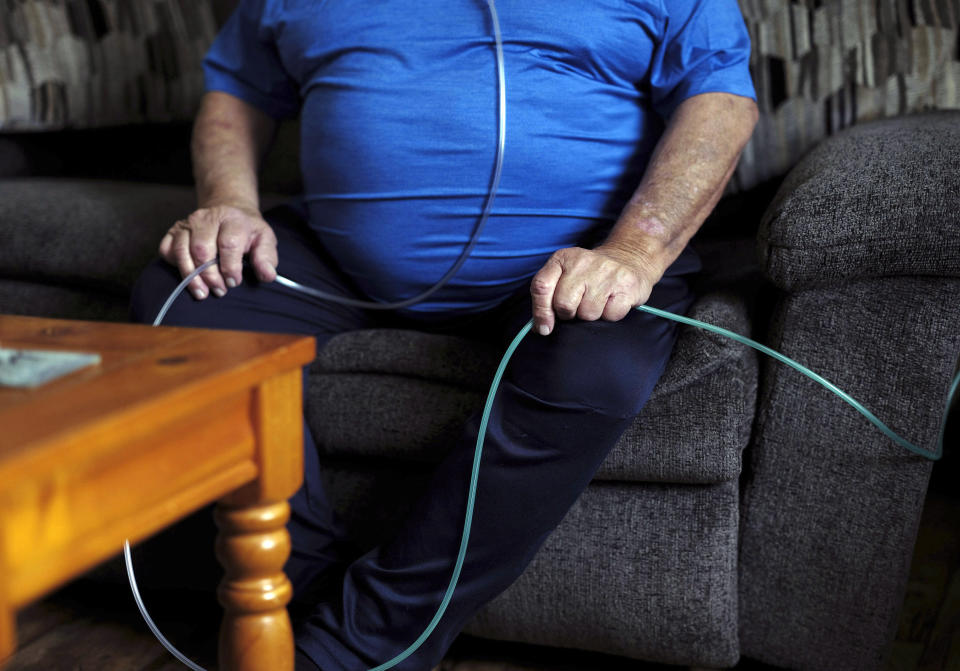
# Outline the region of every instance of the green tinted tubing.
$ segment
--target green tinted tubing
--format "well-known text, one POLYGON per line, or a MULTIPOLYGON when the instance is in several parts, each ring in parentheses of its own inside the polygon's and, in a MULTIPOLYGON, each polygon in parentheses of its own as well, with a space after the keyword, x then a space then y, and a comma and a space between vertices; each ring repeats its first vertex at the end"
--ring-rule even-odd
POLYGON ((516 348, 531 329, 533 324, 532 319, 516 335, 506 350, 496 371, 487 396, 480 424, 476 443, 461 541, 453 572, 444 596, 434 616, 421 635, 404 651, 392 659, 378 666, 372 668, 368 671, 384 671, 400 663, 417 650, 433 631, 442 617, 452 597, 460 575, 465 558, 470 534, 484 440, 487 432, 487 425, 495 396, 505 369, 516 348))
MULTIPOLYGON (((461 542, 453 571, 446 591, 434 616, 418 639, 398 656, 368 671, 384 671, 403 661, 419 648, 434 630, 444 614, 452 597, 461 573, 469 541, 483 446, 493 402, 500 385, 503 374, 515 350, 532 328, 534 320, 529 320, 513 339, 502 357, 489 389, 482 415, 476 442, 461 542)), ((851 396, 821 376, 786 356, 753 340, 718 326, 648 306, 644 305, 634 308, 660 317, 710 331, 732 339, 758 350, 786 364, 822 385, 852 406, 896 443, 914 453, 935 461, 941 457, 948 410, 960 383, 960 372, 954 379, 950 387, 936 449, 933 453, 913 445, 894 432, 851 396)))
POLYGON ((942 456, 944 435, 950 406, 960 381, 960 372, 955 376, 948 393, 936 449, 932 452, 914 445, 897 434, 854 398, 821 376, 795 361, 776 351, 755 341, 729 330, 704 322, 675 314, 645 305, 634 308, 657 316, 704 329, 730 338, 760 351, 791 367, 820 384, 838 396, 863 415, 883 433, 896 443, 913 453, 932 460, 938 460, 942 456))

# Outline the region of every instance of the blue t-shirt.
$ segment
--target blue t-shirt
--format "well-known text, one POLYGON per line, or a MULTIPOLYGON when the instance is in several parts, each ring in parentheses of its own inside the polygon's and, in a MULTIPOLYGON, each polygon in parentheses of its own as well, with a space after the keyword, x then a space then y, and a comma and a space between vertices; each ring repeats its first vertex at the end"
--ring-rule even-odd
MULTIPOLYGON (((301 116, 301 166, 310 225, 344 271, 374 300, 398 301, 426 290, 450 268, 468 242, 480 216, 492 178, 497 142, 497 77, 492 23, 485 0, 383 0, 368 3, 343 0, 241 0, 205 59, 206 88, 233 94, 277 119, 301 116)), ((686 98, 710 91, 755 97, 748 68, 749 38, 735 0, 557 0, 547 3, 524 0, 497 1, 504 47, 506 91, 506 137, 502 179, 491 217, 471 257, 445 288, 413 309, 424 311, 470 311, 490 308, 524 286, 555 250, 601 240, 639 183, 646 164, 673 109, 686 98)))

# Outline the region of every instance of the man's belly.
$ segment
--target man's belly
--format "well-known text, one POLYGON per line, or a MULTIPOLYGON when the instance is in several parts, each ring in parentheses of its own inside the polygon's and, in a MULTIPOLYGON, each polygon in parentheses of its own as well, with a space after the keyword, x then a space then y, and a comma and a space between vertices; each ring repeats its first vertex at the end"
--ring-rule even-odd
MULTIPOLYGON (((334 198, 321 198, 308 201, 311 227, 342 269, 372 299, 385 302, 402 300, 418 294, 433 286, 454 264, 468 244, 479 221, 482 205, 472 199, 453 199, 409 198, 393 201, 334 198)), ((563 213, 500 212, 489 218, 477 243, 464 265, 443 289, 412 309, 420 311, 476 311, 489 309, 528 284, 530 278, 556 249, 585 243, 590 236, 606 229, 611 222, 563 213)))
MULTIPOLYGON (((301 118, 301 161, 311 225, 341 266, 373 299, 404 300, 433 285, 456 261, 479 221, 493 176, 497 145, 497 85, 493 50, 482 33, 472 40, 450 40, 426 34, 416 48, 384 47, 349 50, 316 64, 316 75, 305 95, 301 118)), ((555 250, 576 244, 610 226, 637 185, 663 125, 644 109, 639 88, 576 71, 542 50, 507 44, 505 48, 506 92, 506 129, 502 179, 490 220, 469 260, 446 288, 416 310, 484 310, 523 286, 555 250)))

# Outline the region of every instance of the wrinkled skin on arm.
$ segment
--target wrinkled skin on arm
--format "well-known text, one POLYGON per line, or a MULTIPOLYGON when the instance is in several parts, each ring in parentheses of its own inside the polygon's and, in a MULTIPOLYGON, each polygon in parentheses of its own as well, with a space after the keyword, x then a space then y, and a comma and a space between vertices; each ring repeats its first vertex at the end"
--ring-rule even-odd
POLYGON ((534 330, 544 336, 552 332, 557 319, 571 319, 619 321, 634 307, 646 302, 654 285, 678 256, 717 203, 755 126, 758 114, 756 105, 751 99, 726 93, 706 93, 689 98, 678 106, 656 148, 641 182, 604 242, 592 250, 576 247, 561 249, 554 253, 532 280, 530 289, 533 303, 534 330))
POLYGON ((242 257, 247 254, 259 280, 268 281, 275 279, 278 261, 276 238, 270 226, 263 220, 259 209, 257 172, 260 161, 272 141, 277 123, 258 109, 227 93, 211 92, 204 96, 194 126, 191 148, 199 208, 183 220, 177 221, 162 239, 159 248, 160 256, 178 268, 183 277, 205 262, 219 255, 219 261, 193 280, 188 288, 196 299, 205 299, 211 292, 220 297, 242 281, 242 257))

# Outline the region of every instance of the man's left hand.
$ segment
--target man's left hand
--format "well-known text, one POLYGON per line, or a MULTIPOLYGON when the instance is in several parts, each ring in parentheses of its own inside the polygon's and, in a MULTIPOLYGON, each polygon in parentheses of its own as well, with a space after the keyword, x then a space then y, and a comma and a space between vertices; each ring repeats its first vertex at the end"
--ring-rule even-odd
POLYGON ((556 319, 572 319, 617 321, 624 318, 634 306, 643 304, 649 297, 653 286, 659 278, 653 263, 646 263, 639 255, 610 246, 602 245, 592 250, 577 247, 561 249, 554 253, 533 278, 531 283, 534 329, 543 336, 553 331, 556 319))

